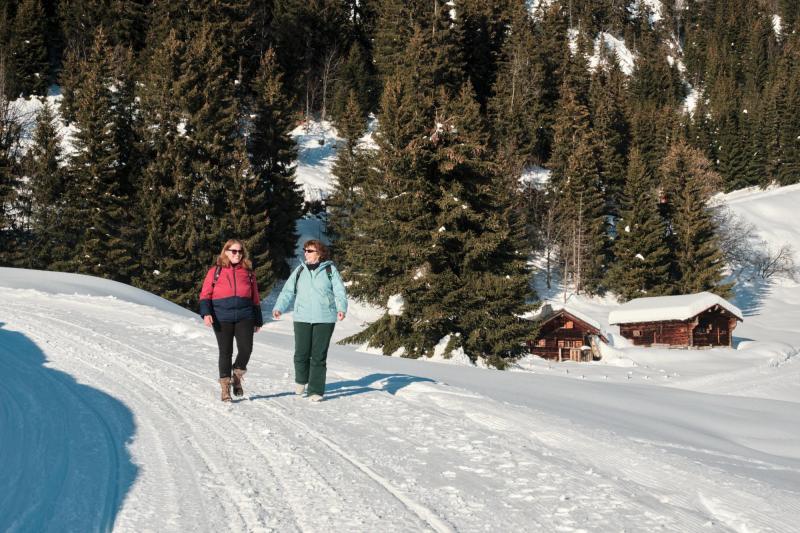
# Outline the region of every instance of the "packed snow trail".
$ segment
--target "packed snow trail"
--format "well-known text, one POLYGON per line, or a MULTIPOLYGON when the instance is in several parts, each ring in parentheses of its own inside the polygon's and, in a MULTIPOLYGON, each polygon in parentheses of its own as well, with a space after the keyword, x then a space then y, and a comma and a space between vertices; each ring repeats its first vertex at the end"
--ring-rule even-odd
POLYGON ((292 394, 291 336, 259 333, 245 384, 245 397, 230 404, 220 403, 216 375, 216 344, 210 331, 195 320, 144 305, 102 297, 49 295, 36 290, 0 289, 5 304, 0 312, 0 367, 4 376, 20 375, 20 379, 0 380, 0 469, 0 530, 60 529, 67 522, 76 530, 157 531, 481 531, 490 530, 593 531, 795 531, 800 514, 800 451, 786 454, 773 441, 794 449, 800 441, 787 425, 800 423, 796 404, 701 394, 661 387, 599 386, 593 383, 427 364, 422 362, 349 355, 346 347, 332 347, 326 401, 316 405, 292 394), (734 441, 714 419, 756 427, 753 443, 734 441), (556 405, 590 391, 603 411, 556 405), (650 420, 632 405, 637 396, 642 404, 663 406, 650 420), (531 388, 546 390, 541 399, 514 384, 528 380, 531 388), (740 420, 748 405, 758 411, 757 420, 740 420), (473 376, 483 376, 485 388, 472 387, 473 376), (681 428, 681 415, 692 420, 681 428), (698 427, 706 420, 707 436, 698 427))

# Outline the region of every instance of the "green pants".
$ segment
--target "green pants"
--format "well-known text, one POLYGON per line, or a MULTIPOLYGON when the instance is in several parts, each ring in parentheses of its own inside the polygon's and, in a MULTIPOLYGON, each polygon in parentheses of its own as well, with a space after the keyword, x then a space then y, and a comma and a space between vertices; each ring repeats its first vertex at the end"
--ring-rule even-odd
POLYGON ((299 384, 308 384, 307 391, 308 395, 324 395, 326 376, 326 363, 329 344, 336 323, 320 323, 294 322, 295 350, 294 358, 295 374, 295 381, 299 384))

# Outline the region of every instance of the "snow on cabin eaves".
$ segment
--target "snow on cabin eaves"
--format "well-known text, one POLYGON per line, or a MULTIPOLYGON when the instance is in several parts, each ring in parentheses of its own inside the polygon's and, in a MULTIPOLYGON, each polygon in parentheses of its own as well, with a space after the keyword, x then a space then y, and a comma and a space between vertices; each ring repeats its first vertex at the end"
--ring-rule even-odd
POLYGON ((602 332, 604 331, 600 322, 578 310, 571 306, 552 302, 549 302, 540 308, 538 312, 526 318, 533 320, 541 320, 545 321, 562 311, 570 314, 575 318, 596 329, 602 332))
POLYGON ((737 307, 717 295, 707 292, 695 293, 697 294, 640 298, 632 300, 622 305, 617 309, 609 313, 609 324, 619 324, 674 320, 687 320, 701 313, 711 307, 718 305, 736 316, 739 320, 743 320, 743 315, 737 307))

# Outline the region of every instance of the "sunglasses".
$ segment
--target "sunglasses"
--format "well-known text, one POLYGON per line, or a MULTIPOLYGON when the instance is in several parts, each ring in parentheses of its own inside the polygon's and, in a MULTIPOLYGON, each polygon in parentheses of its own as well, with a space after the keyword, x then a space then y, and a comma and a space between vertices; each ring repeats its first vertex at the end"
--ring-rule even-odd
POLYGON ((234 255, 241 254, 243 253, 243 250, 241 249, 228 249, 227 251, 234 255))
POLYGON ((303 249, 304 253, 316 253, 317 251, 318 250, 310 249, 303 249))

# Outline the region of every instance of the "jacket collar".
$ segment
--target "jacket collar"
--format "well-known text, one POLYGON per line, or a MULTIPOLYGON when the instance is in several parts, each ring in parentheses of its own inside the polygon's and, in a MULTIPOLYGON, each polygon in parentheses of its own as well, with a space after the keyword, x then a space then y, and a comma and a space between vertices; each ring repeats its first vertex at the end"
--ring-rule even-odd
MULTIPOLYGON (((315 270, 316 271, 324 270, 328 265, 332 265, 334 263, 330 260, 325 260, 324 262, 323 260, 315 270)), ((311 272, 307 265, 305 261, 303 262, 302 263, 302 267, 306 270, 310 272, 311 272)))

